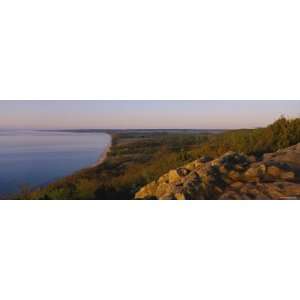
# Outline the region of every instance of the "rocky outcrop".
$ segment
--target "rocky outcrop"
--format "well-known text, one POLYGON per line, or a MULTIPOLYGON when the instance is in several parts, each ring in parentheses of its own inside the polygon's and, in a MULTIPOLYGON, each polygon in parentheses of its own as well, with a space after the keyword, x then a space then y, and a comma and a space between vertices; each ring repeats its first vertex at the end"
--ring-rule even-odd
POLYGON ((135 199, 176 199, 180 200, 191 199, 295 199, 300 198, 300 143, 294 146, 280 150, 274 153, 265 154, 261 160, 257 161, 255 157, 233 152, 229 152, 216 159, 212 159, 207 157, 202 157, 180 168, 172 170, 162 176, 157 180, 141 188, 135 195, 135 199))

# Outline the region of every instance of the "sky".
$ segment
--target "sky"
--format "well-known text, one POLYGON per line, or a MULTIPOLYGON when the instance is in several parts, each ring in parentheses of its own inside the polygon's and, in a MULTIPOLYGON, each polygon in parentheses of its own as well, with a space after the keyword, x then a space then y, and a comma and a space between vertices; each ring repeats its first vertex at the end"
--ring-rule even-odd
POLYGON ((85 129, 89 128, 112 129, 146 129, 167 128, 220 129, 253 128, 267 125, 271 123, 282 115, 289 117, 300 117, 300 101, 222 101, 189 101, 185 100, 179 101, 123 101, 85 101, 27 101, 0 101, 0 129, 85 129))

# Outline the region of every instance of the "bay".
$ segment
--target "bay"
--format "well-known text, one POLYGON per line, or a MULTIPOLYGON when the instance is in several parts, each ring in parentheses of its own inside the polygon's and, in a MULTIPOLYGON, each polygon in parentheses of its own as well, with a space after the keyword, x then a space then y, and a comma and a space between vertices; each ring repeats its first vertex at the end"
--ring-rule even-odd
POLYGON ((80 169, 94 165, 109 146, 111 142, 111 138, 108 134, 96 132, 74 132, 52 131, 22 130, 0 130, 0 195, 7 195, 19 191, 22 186, 33 187, 46 184, 57 179, 71 174, 80 169))

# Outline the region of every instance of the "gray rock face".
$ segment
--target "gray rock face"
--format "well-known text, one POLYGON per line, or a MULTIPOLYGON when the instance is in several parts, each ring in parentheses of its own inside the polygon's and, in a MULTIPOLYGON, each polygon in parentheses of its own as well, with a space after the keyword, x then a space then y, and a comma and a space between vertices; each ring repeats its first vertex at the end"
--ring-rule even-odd
POLYGON ((300 143, 291 147, 283 149, 274 153, 269 153, 264 155, 262 161, 256 161, 256 159, 240 153, 233 152, 229 152, 214 160, 207 157, 202 157, 182 167, 175 170, 171 170, 162 176, 156 181, 150 183, 139 190, 134 197, 137 199, 175 199, 179 200, 194 199, 291 199, 300 198, 300 143))

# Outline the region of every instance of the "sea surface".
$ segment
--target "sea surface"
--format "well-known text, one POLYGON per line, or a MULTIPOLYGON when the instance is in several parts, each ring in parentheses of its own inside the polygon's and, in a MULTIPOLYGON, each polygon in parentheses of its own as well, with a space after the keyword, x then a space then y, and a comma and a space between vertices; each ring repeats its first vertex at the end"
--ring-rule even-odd
POLYGON ((110 136, 104 133, 70 132, 48 131, 0 130, 0 196, 9 195, 18 191, 22 186, 33 187, 44 185, 59 178, 63 177, 83 168, 88 167, 96 163, 99 158, 110 144, 111 140, 110 136))

